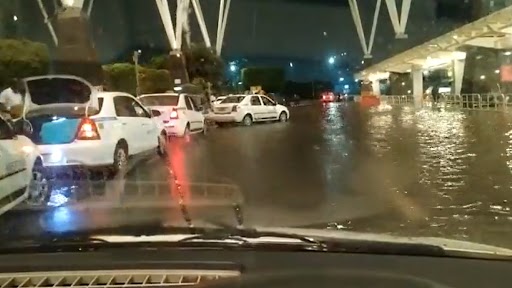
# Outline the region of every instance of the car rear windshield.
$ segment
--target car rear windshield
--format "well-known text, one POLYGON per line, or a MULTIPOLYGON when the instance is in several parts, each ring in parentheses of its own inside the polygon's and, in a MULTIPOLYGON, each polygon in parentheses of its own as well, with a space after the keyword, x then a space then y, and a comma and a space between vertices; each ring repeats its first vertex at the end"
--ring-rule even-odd
POLYGON ((239 103, 247 96, 230 96, 228 97, 227 97, 223 100, 222 100, 221 104, 239 103))
POLYGON ((154 96, 144 96, 139 99, 142 104, 146 106, 176 106, 178 105, 179 97, 178 95, 156 95, 154 96))
POLYGON ((91 91, 90 87, 77 79, 65 78, 43 78, 39 79, 35 79, 27 81, 27 86, 32 102, 37 105, 42 105, 58 103, 87 103, 90 99, 91 91))

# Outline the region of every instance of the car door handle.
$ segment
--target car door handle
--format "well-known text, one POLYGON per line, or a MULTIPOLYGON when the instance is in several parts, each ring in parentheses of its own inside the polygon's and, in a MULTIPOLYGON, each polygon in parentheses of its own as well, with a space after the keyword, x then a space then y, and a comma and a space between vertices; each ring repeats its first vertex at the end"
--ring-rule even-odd
POLYGON ((128 124, 126 122, 122 122, 122 125, 125 126, 128 124))
POLYGON ((148 126, 150 124, 145 123, 142 123, 142 126, 148 126))

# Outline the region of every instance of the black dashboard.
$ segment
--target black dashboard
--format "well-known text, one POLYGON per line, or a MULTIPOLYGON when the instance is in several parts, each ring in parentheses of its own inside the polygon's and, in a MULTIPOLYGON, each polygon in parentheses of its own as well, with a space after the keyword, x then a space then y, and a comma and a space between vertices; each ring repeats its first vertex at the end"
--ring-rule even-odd
POLYGON ((240 276, 221 281, 201 282, 199 286, 220 287, 396 287, 512 287, 512 262, 503 260, 485 260, 461 258, 381 255, 320 252, 294 252, 208 249, 188 248, 157 248, 153 249, 141 248, 111 248, 93 251, 23 254, 0 255, 0 273, 6 275, 23 272, 35 272, 52 273, 58 271, 156 270, 198 270, 202 271, 217 270, 238 271, 240 276))

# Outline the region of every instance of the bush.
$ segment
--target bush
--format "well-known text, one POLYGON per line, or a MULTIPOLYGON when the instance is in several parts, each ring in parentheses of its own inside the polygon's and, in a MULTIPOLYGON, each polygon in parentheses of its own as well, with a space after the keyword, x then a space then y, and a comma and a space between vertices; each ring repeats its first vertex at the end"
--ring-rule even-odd
MULTIPOLYGON (((135 65, 128 63, 116 63, 114 64, 106 65, 102 66, 105 73, 105 89, 111 91, 119 91, 129 93, 136 96, 136 88, 135 65)), ((161 93, 172 89, 169 72, 166 70, 161 70, 139 67, 140 93, 161 93)))
POLYGON ((5 87, 10 79, 15 78, 21 78, 47 74, 49 70, 50 59, 48 49, 45 44, 26 40, 4 39, 0 39, 0 87, 5 87))

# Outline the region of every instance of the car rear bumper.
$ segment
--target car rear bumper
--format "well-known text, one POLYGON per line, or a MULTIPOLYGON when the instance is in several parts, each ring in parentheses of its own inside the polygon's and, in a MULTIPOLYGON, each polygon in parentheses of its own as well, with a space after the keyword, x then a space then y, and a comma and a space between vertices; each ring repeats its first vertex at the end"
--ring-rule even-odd
POLYGON ((105 141, 97 140, 88 140, 86 141, 76 141, 72 143, 55 145, 39 145, 44 166, 47 167, 85 167, 89 168, 109 166, 113 164, 113 156, 115 147, 115 143, 106 143, 105 141))
POLYGON ((186 122, 182 121, 176 121, 172 120, 170 121, 164 124, 164 125, 167 136, 183 136, 185 130, 186 122))
POLYGON ((241 122, 243 118, 243 117, 238 114, 239 113, 222 114, 210 113, 206 118, 211 121, 216 122, 220 122, 224 123, 231 122, 241 122))

